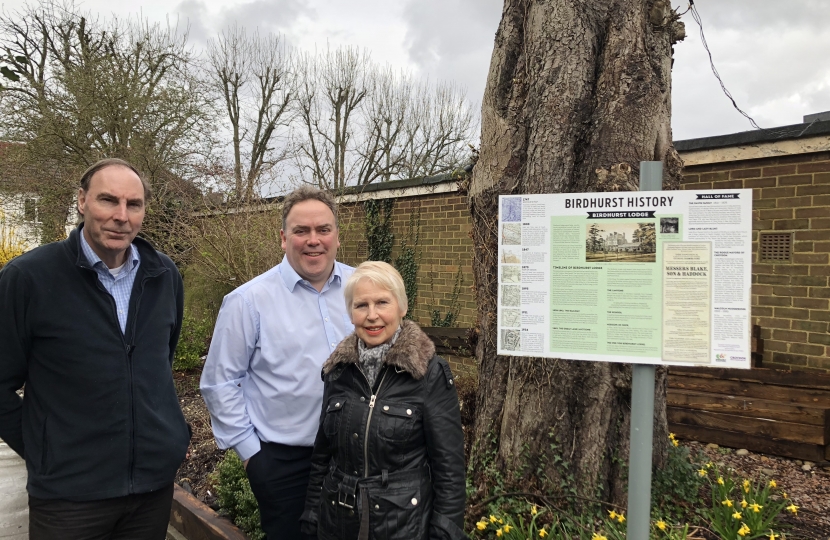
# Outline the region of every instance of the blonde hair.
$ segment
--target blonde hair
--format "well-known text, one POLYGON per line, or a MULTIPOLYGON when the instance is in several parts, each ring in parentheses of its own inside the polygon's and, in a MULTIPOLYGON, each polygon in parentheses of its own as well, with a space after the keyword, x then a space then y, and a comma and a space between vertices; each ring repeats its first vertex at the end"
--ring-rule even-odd
POLYGON ((380 261, 367 261, 359 265, 347 281, 344 290, 344 295, 346 302, 347 308, 350 309, 353 301, 354 288, 358 282, 364 279, 371 281, 375 285, 390 291, 396 299, 401 309, 406 312, 408 308, 408 303, 403 280, 400 274, 394 267, 387 263, 380 261))

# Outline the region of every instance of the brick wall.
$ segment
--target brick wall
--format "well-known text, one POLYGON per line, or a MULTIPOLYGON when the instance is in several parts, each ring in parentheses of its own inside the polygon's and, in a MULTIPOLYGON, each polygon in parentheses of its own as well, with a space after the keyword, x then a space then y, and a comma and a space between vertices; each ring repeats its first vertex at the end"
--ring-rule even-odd
POLYGON ((830 151, 806 154, 685 167, 682 188, 687 189, 724 189, 753 188, 753 239, 752 322, 761 326, 764 349, 763 366, 770 367, 830 371, 830 336, 827 331, 830 320, 830 289, 828 282, 830 270, 830 151), (759 235, 766 232, 792 233, 792 256, 790 261, 771 263, 759 261, 759 235))

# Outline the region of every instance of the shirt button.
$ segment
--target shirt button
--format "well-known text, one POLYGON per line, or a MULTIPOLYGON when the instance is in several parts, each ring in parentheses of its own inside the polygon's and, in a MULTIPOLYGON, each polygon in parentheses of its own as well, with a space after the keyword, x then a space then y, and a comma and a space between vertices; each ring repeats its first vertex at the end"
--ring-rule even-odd
POLYGON ((323 319, 327 322, 329 321, 329 318, 327 317, 323 319))
POLYGON ((332 347, 335 347, 336 344, 333 342, 329 345, 332 347))

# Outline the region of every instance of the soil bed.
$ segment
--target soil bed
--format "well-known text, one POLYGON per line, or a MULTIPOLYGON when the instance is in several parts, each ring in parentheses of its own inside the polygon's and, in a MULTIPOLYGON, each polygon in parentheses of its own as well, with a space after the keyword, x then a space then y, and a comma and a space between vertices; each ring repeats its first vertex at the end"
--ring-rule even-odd
MULTIPOLYGON (((788 538, 794 540, 830 540, 830 462, 813 464, 810 471, 803 471, 804 462, 780 457, 756 454, 738 455, 734 449, 710 447, 703 443, 681 440, 681 444, 689 447, 693 456, 703 452, 707 458, 721 467, 730 467, 743 477, 755 480, 767 480, 773 477, 779 485, 799 507, 797 516, 786 516, 786 523, 792 527, 787 533, 788 538)), ((215 487, 211 476, 224 454, 216 445, 210 425, 210 419, 199 389, 200 370, 174 373, 174 379, 183 412, 193 431, 188 457, 177 472, 176 482, 202 501, 216 509, 215 487)), ((703 529, 698 529, 698 537, 717 540, 716 536, 703 529)), ((708 498, 702 500, 700 504, 708 504, 708 498)))

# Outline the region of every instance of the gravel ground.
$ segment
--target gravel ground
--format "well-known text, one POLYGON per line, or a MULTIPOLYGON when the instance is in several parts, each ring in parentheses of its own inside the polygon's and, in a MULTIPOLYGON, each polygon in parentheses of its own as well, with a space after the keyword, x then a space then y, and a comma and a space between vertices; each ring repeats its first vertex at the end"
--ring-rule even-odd
MULTIPOLYGON (((722 467, 731 467, 741 476, 753 480, 764 480, 775 479, 778 485, 799 508, 797 516, 787 515, 785 522, 793 527, 787 534, 788 539, 823 540, 830 538, 830 462, 813 463, 774 456, 758 454, 742 450, 719 447, 709 444, 697 442, 681 441, 684 445, 689 447, 693 456, 702 451, 708 459, 722 467)), ((718 538, 702 532, 701 538, 718 538)))

